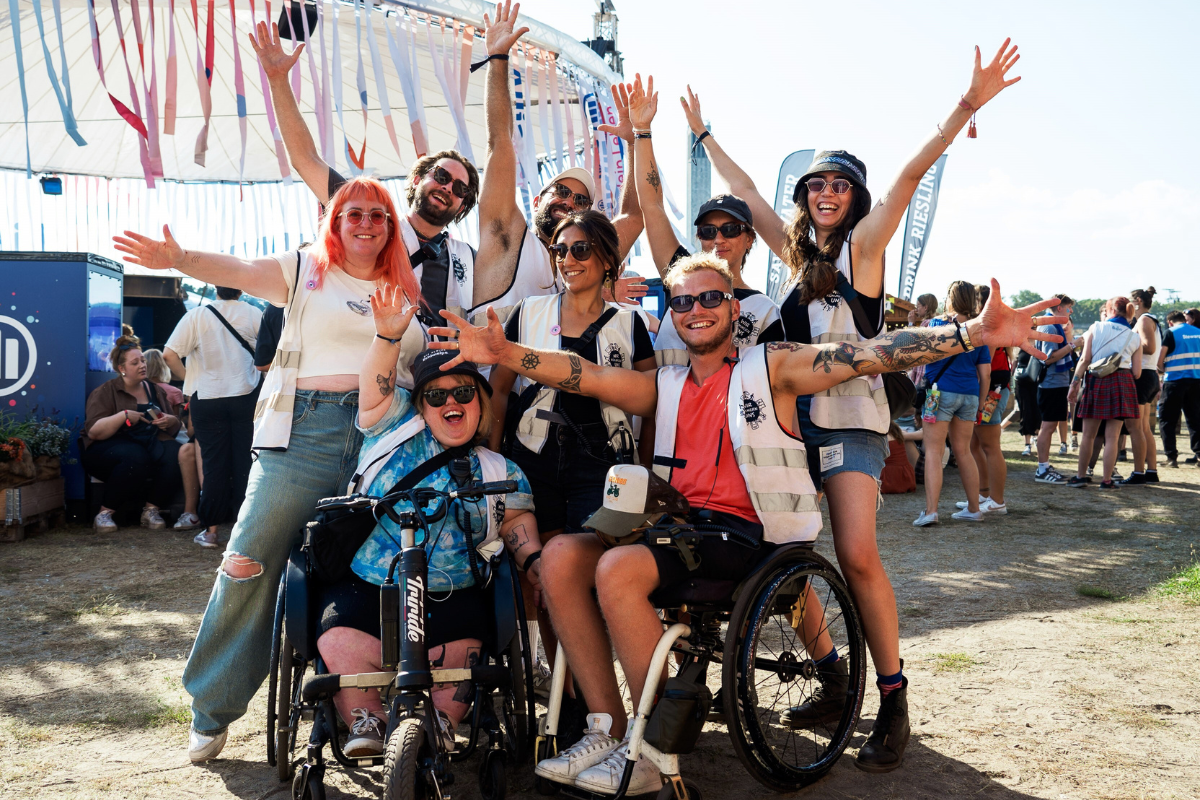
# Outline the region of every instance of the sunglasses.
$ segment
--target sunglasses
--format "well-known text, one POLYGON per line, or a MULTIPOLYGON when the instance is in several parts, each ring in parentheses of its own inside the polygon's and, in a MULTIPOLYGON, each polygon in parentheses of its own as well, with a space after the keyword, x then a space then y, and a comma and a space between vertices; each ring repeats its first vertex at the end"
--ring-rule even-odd
POLYGON ((562 244, 557 244, 549 245, 548 249, 553 257, 560 262, 565 261, 568 251, 577 261, 581 262, 589 260, 592 254, 590 242, 586 241, 578 241, 570 245, 562 244))
POLYGON ((439 408, 445 405, 449 396, 453 396, 454 400, 461 405, 465 405, 469 403, 475 398, 477 389, 475 385, 460 385, 451 389, 437 388, 425 390, 422 394, 426 403, 431 407, 439 408))
POLYGON ((375 226, 383 226, 390 217, 390 214, 384 211, 376 209, 369 212, 364 212, 357 209, 342 212, 338 217, 344 217, 350 224, 355 226, 359 225, 363 222, 364 218, 369 219, 370 223, 375 226))
POLYGON ((438 166, 431 170, 428 174, 434 182, 440 185, 450 185, 452 193, 457 197, 461 199, 465 198, 468 194, 469 188, 467 183, 461 180, 454 178, 445 168, 438 166))
POLYGON ((849 191, 852 185, 848 180, 840 178, 834 179, 831 183, 819 177, 810 179, 804 183, 810 193, 819 193, 823 191, 826 186, 830 186, 834 194, 844 194, 849 191))
POLYGON ((718 230, 724 238, 729 239, 733 238, 752 228, 748 224, 732 222, 734 223, 725 223, 719 226, 712 224, 705 224, 696 226, 696 235, 698 239, 706 241, 713 240, 717 237, 718 230))
POLYGON ((734 299, 732 294, 718 290, 703 291, 698 296, 688 295, 680 295, 671 297, 669 305, 674 313, 683 314, 691 311, 697 300, 703 308, 710 309, 718 307, 723 301, 734 299))
POLYGON ((585 210, 591 207, 592 203, 592 199, 586 195, 574 192, 568 187, 560 183, 554 183, 545 191, 552 191, 557 198, 564 200, 572 198, 574 208, 581 210, 585 210))

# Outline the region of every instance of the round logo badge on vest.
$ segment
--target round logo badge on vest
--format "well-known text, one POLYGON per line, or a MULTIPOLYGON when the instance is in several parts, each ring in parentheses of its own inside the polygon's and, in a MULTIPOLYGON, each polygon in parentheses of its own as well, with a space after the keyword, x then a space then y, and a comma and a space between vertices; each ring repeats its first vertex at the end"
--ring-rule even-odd
POLYGON ((758 320, 754 315, 748 312, 743 312, 739 317, 736 323, 735 332, 735 344, 738 346, 746 346, 750 344, 755 337, 758 320))
POLYGON ((761 425, 765 418, 765 402, 755 397, 753 393, 747 391, 743 391, 742 396, 742 414, 744 419, 751 428, 756 430, 761 425))
POLYGON ((625 357, 617 343, 611 343, 605 351, 605 357, 607 365, 611 367, 624 368, 625 357))
POLYGON ((466 274, 465 266, 456 254, 450 253, 450 259, 454 277, 459 285, 465 284, 466 274))
POLYGON ((834 311, 840 306, 843 300, 842 296, 836 291, 821 299, 820 301, 825 311, 834 311))

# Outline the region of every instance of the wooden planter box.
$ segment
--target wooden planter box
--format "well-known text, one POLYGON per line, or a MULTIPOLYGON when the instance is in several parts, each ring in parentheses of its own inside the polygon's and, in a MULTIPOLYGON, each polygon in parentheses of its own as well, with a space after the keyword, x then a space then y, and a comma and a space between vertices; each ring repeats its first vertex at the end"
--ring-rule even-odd
POLYGON ((2 490, 0 494, 0 521, 3 525, 0 529, 0 542, 20 542, 33 530, 45 530, 65 523, 65 505, 64 482, 62 477, 56 477, 2 490))

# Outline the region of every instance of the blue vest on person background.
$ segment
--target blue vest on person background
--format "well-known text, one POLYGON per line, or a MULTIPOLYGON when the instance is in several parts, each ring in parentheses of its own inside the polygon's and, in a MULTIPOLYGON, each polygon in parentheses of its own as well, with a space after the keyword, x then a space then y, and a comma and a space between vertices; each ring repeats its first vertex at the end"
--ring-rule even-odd
POLYGON ((1174 342, 1174 350, 1164 359, 1165 381, 1189 379, 1200 379, 1200 328, 1185 324, 1170 329, 1174 342))

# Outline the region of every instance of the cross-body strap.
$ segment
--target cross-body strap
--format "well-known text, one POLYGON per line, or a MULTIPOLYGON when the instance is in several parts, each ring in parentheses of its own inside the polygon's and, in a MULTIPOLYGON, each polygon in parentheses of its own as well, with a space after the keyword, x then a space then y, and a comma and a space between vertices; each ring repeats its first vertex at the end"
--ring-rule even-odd
POLYGON ((857 327, 861 331, 874 329, 874 324, 869 318, 866 311, 862 308, 858 293, 847 279, 844 273, 838 270, 837 291, 849 305, 857 327))
POLYGON ((456 458, 465 457, 470 451, 470 445, 462 445, 442 451, 423 462, 408 473, 384 494, 412 489, 421 481, 443 468, 456 458))
POLYGON ((236 330, 222 314, 212 305, 207 305, 208 310, 212 312, 222 324, 239 343, 250 355, 253 360, 254 355, 254 349, 236 330))
POLYGON ((579 338, 578 345, 580 349, 586 348, 596 337, 600 331, 617 313, 618 309, 613 307, 609 307, 587 328, 579 338))

